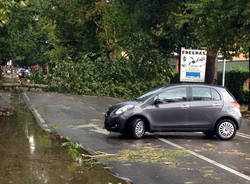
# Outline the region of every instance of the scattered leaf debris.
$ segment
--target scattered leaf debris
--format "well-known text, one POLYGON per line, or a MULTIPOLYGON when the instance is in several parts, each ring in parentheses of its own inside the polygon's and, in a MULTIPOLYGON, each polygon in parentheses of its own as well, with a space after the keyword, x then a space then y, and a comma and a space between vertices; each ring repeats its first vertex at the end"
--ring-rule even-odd
POLYGON ((83 157, 88 159, 100 159, 115 160, 128 161, 137 162, 156 163, 160 163, 169 166, 176 166, 177 164, 177 158, 180 157, 185 157, 190 155, 189 153, 184 150, 178 150, 180 149, 174 150, 168 150, 161 148, 153 146, 149 144, 145 146, 137 144, 137 145, 133 146, 133 149, 128 149, 122 150, 114 154, 103 152, 98 151, 93 154, 95 155, 88 155, 82 154, 83 157))

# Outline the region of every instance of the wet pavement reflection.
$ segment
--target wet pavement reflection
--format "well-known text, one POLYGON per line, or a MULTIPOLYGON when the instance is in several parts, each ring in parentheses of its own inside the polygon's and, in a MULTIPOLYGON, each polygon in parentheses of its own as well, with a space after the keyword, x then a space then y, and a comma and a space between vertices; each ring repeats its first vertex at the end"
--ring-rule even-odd
POLYGON ((66 149, 61 147, 61 143, 55 136, 44 131, 36 124, 30 112, 27 111, 21 103, 18 95, 12 95, 12 104, 15 110, 13 116, 9 117, 0 118, 0 183, 9 184, 13 183, 24 184, 56 184, 60 183, 67 184, 111 184, 125 183, 111 175, 100 165, 80 165, 72 160, 66 149))

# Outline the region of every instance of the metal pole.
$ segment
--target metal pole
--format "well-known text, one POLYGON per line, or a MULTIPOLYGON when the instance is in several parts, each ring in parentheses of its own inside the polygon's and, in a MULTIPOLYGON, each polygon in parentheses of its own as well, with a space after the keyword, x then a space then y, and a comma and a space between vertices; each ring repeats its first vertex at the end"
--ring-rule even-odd
POLYGON ((223 57, 223 70, 222 83, 223 88, 225 85, 225 79, 226 65, 226 61, 223 57))

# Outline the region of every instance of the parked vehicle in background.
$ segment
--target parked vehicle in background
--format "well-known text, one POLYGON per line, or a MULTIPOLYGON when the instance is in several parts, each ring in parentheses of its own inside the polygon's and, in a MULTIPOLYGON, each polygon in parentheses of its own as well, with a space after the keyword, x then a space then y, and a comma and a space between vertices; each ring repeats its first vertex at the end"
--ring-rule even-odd
POLYGON ((6 72, 9 76, 11 73, 11 69, 7 69, 6 72))
POLYGON ((25 70, 25 68, 16 68, 15 71, 17 75, 21 70, 25 70))
POLYGON ((19 78, 19 79, 29 77, 31 74, 30 70, 22 68, 21 68, 17 70, 17 74, 19 78))
POLYGON ((170 131, 179 132, 202 132, 207 136, 212 136, 217 135, 218 138, 224 140, 229 140, 234 137, 241 124, 241 118, 240 107, 235 99, 225 87, 218 86, 195 84, 176 84, 162 87, 149 92, 135 99, 123 102, 115 105, 109 108, 105 115, 105 120, 104 125, 107 130, 115 132, 119 132, 126 135, 129 134, 136 138, 142 138, 146 131, 151 132, 166 132, 170 131))

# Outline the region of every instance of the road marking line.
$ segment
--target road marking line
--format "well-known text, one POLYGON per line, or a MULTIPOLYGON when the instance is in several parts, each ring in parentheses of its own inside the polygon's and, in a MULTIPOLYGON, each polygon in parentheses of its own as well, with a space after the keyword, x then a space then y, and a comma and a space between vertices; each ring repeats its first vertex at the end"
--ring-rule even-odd
POLYGON ((244 138, 250 139, 250 135, 239 132, 237 132, 236 135, 244 138))
POLYGON ((90 106, 89 107, 89 108, 95 111, 97 111, 94 107, 90 106))
POLYGON ((214 165, 234 174, 247 180, 250 181, 250 177, 244 174, 237 171, 226 166, 215 161, 204 156, 192 151, 185 148, 177 144, 171 142, 163 138, 159 138, 155 137, 159 140, 170 145, 179 149, 185 150, 186 151, 192 155, 197 157, 201 159, 214 165))
POLYGON ((100 127, 99 126, 92 123, 88 123, 90 124, 83 125, 71 126, 73 125, 67 126, 74 129, 85 128, 94 128, 89 130, 89 131, 99 133, 106 135, 109 135, 110 133, 110 132, 100 127))
MULTIPOLYGON (((239 132, 236 133, 237 136, 245 138, 250 139, 250 135, 239 132)), ((201 132, 197 132, 195 133, 202 134, 201 132)))
POLYGON ((107 135, 108 135, 111 133, 105 130, 100 128, 97 128, 95 129, 90 130, 90 131, 102 134, 107 135))

